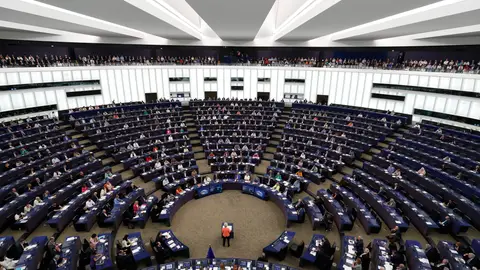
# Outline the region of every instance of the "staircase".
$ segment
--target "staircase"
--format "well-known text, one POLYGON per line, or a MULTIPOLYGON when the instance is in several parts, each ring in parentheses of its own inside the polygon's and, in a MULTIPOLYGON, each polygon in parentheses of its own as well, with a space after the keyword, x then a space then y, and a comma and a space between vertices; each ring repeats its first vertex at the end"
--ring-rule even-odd
POLYGON ((206 175, 213 179, 211 173, 211 169, 206 158, 203 146, 202 146, 200 138, 195 121, 195 112, 190 109, 189 105, 183 105, 182 108, 184 112, 185 119, 185 123, 187 127, 188 136, 190 140, 194 154, 195 159, 199 169, 199 175, 206 175))
POLYGON ((277 147, 279 144, 284 131, 283 130, 291 112, 291 107, 284 107, 283 111, 279 116, 278 124, 275 128, 271 135, 271 137, 267 145, 266 150, 264 153, 260 163, 255 169, 255 173, 257 176, 261 176, 267 173, 267 169, 270 165, 270 161, 274 158, 274 155, 277 151, 277 147))

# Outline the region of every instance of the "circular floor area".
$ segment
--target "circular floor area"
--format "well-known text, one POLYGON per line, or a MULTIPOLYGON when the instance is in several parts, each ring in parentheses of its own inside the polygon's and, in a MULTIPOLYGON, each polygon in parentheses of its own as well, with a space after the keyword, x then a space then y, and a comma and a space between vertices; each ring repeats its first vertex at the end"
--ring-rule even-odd
POLYGON ((190 252, 191 258, 198 258, 205 257, 210 244, 214 250, 216 258, 217 257, 257 258, 262 253, 262 249, 276 239, 285 229, 285 219, 281 210, 272 201, 265 201, 249 195, 243 194, 239 191, 225 191, 222 193, 191 201, 184 205, 175 215, 173 219, 171 228, 178 238, 186 245, 190 247, 190 252), (223 247, 220 232, 223 221, 234 222, 234 227, 235 239, 231 239, 231 247, 223 247))

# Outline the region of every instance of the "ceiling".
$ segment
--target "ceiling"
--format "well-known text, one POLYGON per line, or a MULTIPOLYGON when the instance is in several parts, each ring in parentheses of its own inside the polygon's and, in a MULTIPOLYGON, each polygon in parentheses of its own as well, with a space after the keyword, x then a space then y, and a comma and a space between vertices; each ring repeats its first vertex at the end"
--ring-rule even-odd
POLYGON ((309 47, 352 46, 428 46, 480 44, 480 1, 476 0, 291 0, 103 0, 17 0, 13 1, 4 0, 0 2, 0 39, 30 40, 60 42, 102 43, 168 45, 245 46, 300 46, 309 47))

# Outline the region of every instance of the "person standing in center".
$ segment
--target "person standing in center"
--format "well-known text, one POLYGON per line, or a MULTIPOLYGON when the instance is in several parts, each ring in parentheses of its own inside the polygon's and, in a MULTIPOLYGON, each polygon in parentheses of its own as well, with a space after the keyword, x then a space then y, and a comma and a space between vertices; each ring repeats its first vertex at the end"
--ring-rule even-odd
POLYGON ((223 245, 225 248, 225 244, 226 240, 228 244, 228 247, 230 247, 230 234, 231 232, 229 228, 228 229, 228 225, 226 222, 223 224, 222 231, 223 245))

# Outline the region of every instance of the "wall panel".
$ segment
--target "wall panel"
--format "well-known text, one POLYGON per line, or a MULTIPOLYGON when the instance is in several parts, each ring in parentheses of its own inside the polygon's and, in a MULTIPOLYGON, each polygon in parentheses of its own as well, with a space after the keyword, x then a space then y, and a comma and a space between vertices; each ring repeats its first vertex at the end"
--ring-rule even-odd
POLYGON ((329 95, 329 103, 337 103, 350 105, 393 110, 411 114, 414 108, 425 109, 452 114, 460 114, 474 118, 480 118, 479 100, 472 98, 442 95, 433 93, 429 94, 391 89, 378 89, 379 92, 389 94, 401 94, 406 96, 405 102, 377 99, 371 99, 372 82, 375 82, 480 92, 480 76, 471 74, 441 73, 424 73, 420 72, 314 68, 217 66, 107 66, 103 67, 20 68, 0 70, 0 85, 62 81, 100 79, 103 95, 71 98, 66 98, 64 89, 37 89, 0 93, 0 109, 4 111, 24 107, 58 103, 60 110, 77 106, 110 103, 113 99, 117 102, 143 100, 145 92, 157 93, 159 97, 170 98, 170 91, 190 91, 192 98, 204 98, 204 91, 217 91, 220 97, 256 98, 258 91, 269 92, 272 99, 281 100, 286 92, 304 94, 305 99, 316 101, 316 95, 329 95), (244 91, 230 91, 232 77, 244 77, 244 91), (190 83, 170 83, 168 77, 190 77, 190 83), (285 84, 285 78, 295 78, 306 79, 305 84, 285 84), (205 83, 203 77, 217 77, 217 82, 205 83), (271 79, 270 83, 258 83, 258 77, 271 79))

